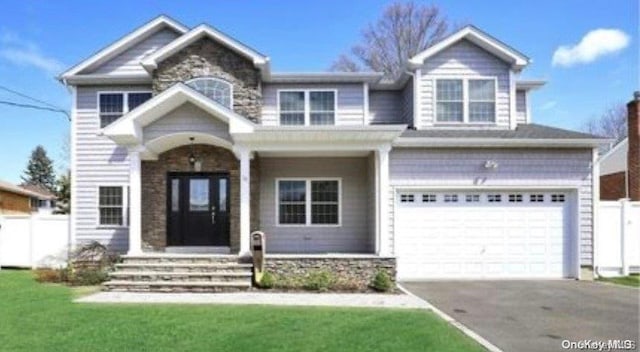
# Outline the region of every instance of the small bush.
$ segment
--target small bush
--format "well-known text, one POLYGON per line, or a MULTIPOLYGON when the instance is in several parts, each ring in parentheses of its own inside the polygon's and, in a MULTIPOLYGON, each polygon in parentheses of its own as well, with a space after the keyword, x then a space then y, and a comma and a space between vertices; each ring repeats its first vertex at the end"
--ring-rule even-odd
POLYGON ((107 280, 108 279, 108 275, 104 270, 100 269, 89 269, 87 268, 74 271, 72 275, 69 280, 69 283, 74 286, 87 286, 98 285, 107 280))
POLYGON ((269 272, 264 272, 260 282, 257 283, 260 288, 266 289, 270 289, 274 287, 276 281, 274 276, 269 272))
POLYGON ((335 281, 333 274, 327 271, 313 271, 308 274, 305 279, 303 286, 305 289, 315 291, 326 291, 332 286, 335 281))
POLYGON ((371 285, 376 291, 383 292, 389 291, 392 287, 393 283, 390 277, 386 271, 380 270, 379 270, 374 277, 371 285))
POLYGON ((34 273, 36 281, 42 283, 59 283, 64 281, 62 275, 62 269, 56 269, 43 268, 39 269, 36 269, 34 273))

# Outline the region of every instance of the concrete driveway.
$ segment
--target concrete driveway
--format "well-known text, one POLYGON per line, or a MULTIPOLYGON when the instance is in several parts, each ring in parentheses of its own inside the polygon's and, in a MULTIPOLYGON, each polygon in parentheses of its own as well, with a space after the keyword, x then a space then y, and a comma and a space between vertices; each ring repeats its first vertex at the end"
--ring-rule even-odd
POLYGON ((638 350, 640 290, 592 282, 568 280, 556 281, 444 281, 408 282, 400 283, 409 291, 422 298, 468 327, 504 351, 562 351, 562 340, 579 341, 585 339, 606 341, 611 339, 634 340, 638 350))

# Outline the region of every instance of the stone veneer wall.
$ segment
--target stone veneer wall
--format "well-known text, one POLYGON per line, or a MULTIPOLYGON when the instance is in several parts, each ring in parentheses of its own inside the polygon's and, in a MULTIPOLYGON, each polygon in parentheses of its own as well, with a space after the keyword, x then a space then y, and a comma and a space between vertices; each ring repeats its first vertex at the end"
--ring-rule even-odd
POLYGON ((378 270, 384 270, 395 283, 396 275, 396 260, 394 257, 362 256, 355 256, 351 257, 345 256, 289 256, 267 255, 265 262, 265 270, 271 273, 276 277, 303 277, 314 271, 326 271, 332 273, 337 279, 348 282, 355 285, 358 289, 363 290, 367 289, 371 283, 378 270))
POLYGON ((233 111, 255 122, 259 122, 262 100, 261 94, 260 71, 256 69, 251 61, 226 47, 208 38, 203 38, 186 47, 182 50, 159 63, 158 68, 154 71, 152 84, 154 93, 161 92, 178 82, 185 82, 196 77, 216 77, 230 82, 233 86, 233 111))
MULTIPOLYGON (((191 146, 182 146, 160 154, 157 161, 143 161, 141 170, 142 180, 142 237, 143 247, 147 250, 164 250, 167 244, 167 235, 166 231, 167 177, 167 172, 185 172, 194 171, 189 167, 188 156, 191 151, 191 146)), ((240 231, 239 227, 240 207, 239 182, 239 162, 231 151, 220 147, 205 145, 194 145, 192 151, 202 159, 202 172, 228 172, 230 180, 230 245, 232 253, 237 252, 239 248, 240 231)), ((254 158, 251 162, 251 181, 250 185, 251 199, 251 231, 259 229, 259 188, 258 159, 254 158)))

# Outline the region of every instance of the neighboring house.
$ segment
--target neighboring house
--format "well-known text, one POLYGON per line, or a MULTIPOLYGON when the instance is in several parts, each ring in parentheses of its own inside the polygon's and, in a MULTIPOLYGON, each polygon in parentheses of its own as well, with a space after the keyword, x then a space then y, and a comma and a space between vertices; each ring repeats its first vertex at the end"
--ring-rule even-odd
POLYGON ((52 213, 55 206, 55 195, 48 191, 36 186, 18 186, 8 182, 0 180, 0 214, 20 214, 41 213, 48 214, 52 213))
POLYGON ((617 200, 623 198, 629 198, 635 201, 640 201, 640 119, 638 115, 640 100, 640 93, 635 92, 634 100, 628 103, 628 137, 621 141, 599 159, 600 173, 600 200, 617 200))
POLYGON ((250 232, 261 229, 266 235, 267 260, 308 263, 353 273, 369 268, 390 267, 399 279, 448 278, 543 278, 580 277, 581 268, 593 268, 593 208, 599 189, 593 177, 599 139, 591 135, 535 124, 530 109, 530 93, 545 82, 518 79, 531 60, 513 48, 472 26, 466 26, 409 60, 405 74, 394 81, 382 80, 382 73, 273 73, 267 56, 206 24, 191 29, 163 15, 139 28, 62 74, 60 78, 73 92, 71 144, 72 191, 71 236, 76 246, 95 240, 136 258, 164 252, 250 254, 250 232))

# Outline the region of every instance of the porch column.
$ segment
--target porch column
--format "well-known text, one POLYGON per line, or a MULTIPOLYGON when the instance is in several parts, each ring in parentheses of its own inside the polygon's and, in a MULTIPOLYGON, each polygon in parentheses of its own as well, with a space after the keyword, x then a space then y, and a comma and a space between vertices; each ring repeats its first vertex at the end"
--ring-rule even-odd
POLYGON ((378 221, 378 254, 382 256, 391 255, 390 247, 389 228, 389 152, 391 149, 391 145, 385 145, 380 147, 376 151, 376 160, 378 175, 378 221))
POLYGON ((141 228, 141 168, 140 153, 137 151, 129 151, 129 161, 130 165, 129 174, 129 205, 130 209, 129 222, 129 255, 137 255, 142 253, 141 228))
POLYGON ((250 158, 251 152, 246 148, 239 149, 240 163, 240 245, 239 256, 250 256, 249 240, 250 238, 250 158))

